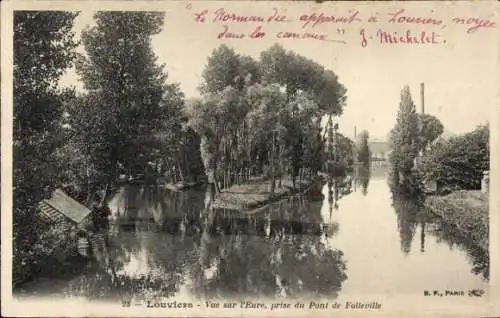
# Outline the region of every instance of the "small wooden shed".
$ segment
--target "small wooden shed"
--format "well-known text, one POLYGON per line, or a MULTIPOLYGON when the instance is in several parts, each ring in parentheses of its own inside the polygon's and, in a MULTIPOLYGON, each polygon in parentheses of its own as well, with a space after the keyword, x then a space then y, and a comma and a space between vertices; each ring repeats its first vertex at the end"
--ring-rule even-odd
POLYGON ((43 220, 49 223, 54 223, 67 222, 83 229, 91 223, 91 211, 86 207, 69 196, 60 189, 56 189, 50 199, 43 200, 39 203, 40 211, 40 215, 43 220))

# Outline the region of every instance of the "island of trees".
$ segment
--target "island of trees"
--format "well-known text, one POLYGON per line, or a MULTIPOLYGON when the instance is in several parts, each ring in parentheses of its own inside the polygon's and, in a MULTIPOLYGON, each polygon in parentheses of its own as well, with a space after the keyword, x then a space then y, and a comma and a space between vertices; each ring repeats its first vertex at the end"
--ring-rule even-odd
MULTIPOLYGON (((137 178, 147 184, 190 182, 198 182, 206 176, 213 189, 215 198, 223 189, 252 180, 262 180, 271 195, 280 189, 301 187, 303 180, 313 180, 326 162, 326 140, 320 123, 325 115, 340 116, 346 101, 346 90, 334 72, 309 59, 276 45, 261 53, 259 59, 241 55, 223 44, 213 51, 203 72, 199 98, 186 99, 178 84, 169 82, 164 66, 158 63, 150 39, 163 30, 164 14, 156 12, 99 12, 94 15, 95 24, 82 32, 80 42, 75 39, 73 26, 77 13, 69 12, 19 11, 14 14, 14 158, 13 265, 14 277, 20 280, 37 275, 63 261, 65 249, 73 248, 74 231, 66 225, 49 226, 37 220, 38 203, 60 188, 87 206, 103 205, 123 182, 137 178), (65 71, 74 65, 83 89, 79 91, 58 85, 65 71), (82 44, 85 53, 78 54, 76 48, 82 44)), ((343 144, 352 145, 349 139, 343 144)))

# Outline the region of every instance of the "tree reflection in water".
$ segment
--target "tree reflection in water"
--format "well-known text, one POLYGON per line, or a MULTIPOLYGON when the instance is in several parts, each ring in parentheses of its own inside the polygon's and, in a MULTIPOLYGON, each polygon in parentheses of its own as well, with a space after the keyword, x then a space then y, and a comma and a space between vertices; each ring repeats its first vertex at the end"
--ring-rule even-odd
POLYGON ((342 251, 328 249, 322 241, 322 235, 334 236, 339 224, 325 223, 321 216, 321 202, 309 202, 300 197, 295 197, 271 205, 254 214, 212 209, 206 205, 204 191, 171 192, 155 188, 139 189, 135 187, 124 187, 113 201, 113 218, 109 235, 109 246, 97 242, 93 244, 96 260, 86 272, 73 282, 69 294, 85 296, 90 299, 119 299, 169 297, 178 294, 184 285, 193 296, 205 297, 284 296, 291 297, 311 295, 316 296, 335 297, 346 277, 342 251))
POLYGON ((438 242, 447 244, 451 249, 458 248, 466 253, 472 266, 471 272, 477 275, 481 275, 484 279, 489 280, 489 252, 480 247, 474 245, 472 241, 458 234, 456 228, 446 223, 440 217, 434 217, 432 220, 434 226, 430 228, 431 234, 436 237, 438 242))
POLYGON ((339 206, 338 203, 341 198, 346 196, 353 192, 353 183, 354 183, 354 191, 356 191, 356 182, 354 182, 351 174, 343 177, 330 177, 328 180, 328 198, 329 208, 331 211, 333 207, 333 209, 338 210, 339 206))
MULTIPOLYGON (((92 245, 95 261, 87 271, 72 286, 71 294, 81 295, 91 299, 130 299, 133 295, 140 298, 163 297, 170 297, 177 293, 183 281, 184 267, 192 262, 194 245, 193 240, 185 239, 186 225, 194 212, 203 207, 196 204, 201 201, 195 200, 186 206, 186 199, 182 193, 173 193, 154 188, 140 189, 133 187, 125 187, 118 194, 119 198, 114 202, 113 213, 115 218, 110 230, 109 247, 105 247, 104 240, 94 240, 92 245), (164 213, 167 209, 170 213, 164 213)), ((189 228, 195 230, 196 225, 189 228)), ((198 219, 200 214, 195 214, 198 219)))
POLYGON ((407 256, 411 251, 411 246, 415 233, 417 225, 418 220, 417 215, 419 214, 420 208, 417 202, 395 195, 393 195, 393 199, 392 203, 395 211, 397 215, 397 226, 400 236, 401 251, 407 256))
POLYGON ((201 266, 192 275, 196 277, 193 289, 200 296, 209 297, 260 296, 266 297, 281 296, 292 297, 308 295, 336 296, 341 287, 342 282, 346 279, 344 262, 340 251, 329 250, 321 241, 323 231, 320 202, 305 202, 300 198, 294 198, 289 201, 281 202, 272 205, 262 214, 245 216, 235 212, 224 215, 223 211, 216 212, 210 238, 204 242, 202 249, 212 245, 212 250, 219 249, 217 254, 202 253, 212 259, 204 259, 199 263, 212 265, 212 275, 208 275, 201 266))
POLYGON ((368 193, 368 187, 371 176, 371 167, 369 166, 357 166, 355 169, 355 183, 357 188, 360 187, 361 189, 362 194, 366 196, 368 193))
POLYGON ((485 279, 489 279, 489 252, 477 246, 469 239, 465 237, 452 225, 448 224, 441 218, 434 215, 430 212, 425 210, 417 201, 408 199, 395 195, 393 197, 393 206, 397 215, 397 225, 400 236, 402 252, 406 255, 411 252, 411 246, 418 226, 420 226, 420 252, 425 253, 425 239, 427 234, 433 236, 437 239, 437 243, 443 243, 448 245, 450 249, 457 248, 465 252, 472 266, 471 270, 475 275, 480 275, 485 279))

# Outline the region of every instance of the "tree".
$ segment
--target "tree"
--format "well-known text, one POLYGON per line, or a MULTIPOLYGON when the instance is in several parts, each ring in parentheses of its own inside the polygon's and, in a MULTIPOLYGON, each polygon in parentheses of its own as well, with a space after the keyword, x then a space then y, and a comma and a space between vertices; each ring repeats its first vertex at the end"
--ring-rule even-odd
POLYGON ((80 76, 87 93, 80 102, 83 107, 76 107, 76 112, 72 113, 73 127, 80 135, 90 156, 95 159, 94 164, 102 179, 96 184, 104 184, 107 191, 114 183, 121 171, 131 174, 142 173, 148 163, 158 159, 159 152, 151 149, 172 146, 174 157, 178 154, 178 149, 172 145, 159 144, 158 141, 175 143, 182 127, 181 118, 183 103, 183 96, 177 85, 166 84, 167 76, 163 69, 163 65, 158 65, 151 43, 151 37, 163 29, 164 14, 157 12, 121 12, 99 12, 94 15, 96 25, 82 32, 82 40, 87 54, 80 56, 77 65, 77 72, 80 76), (167 138, 154 138, 164 132, 167 138))
POLYGON ((325 112, 339 116, 343 113, 343 107, 345 106, 347 99, 347 91, 345 87, 338 81, 338 77, 332 70, 326 70, 322 72, 320 78, 313 83, 313 89, 315 100, 318 104, 318 107, 325 112))
POLYGON ((231 86, 238 89, 242 89, 245 85, 245 81, 248 77, 251 82, 257 82, 260 78, 260 71, 257 62, 250 57, 237 55, 234 50, 225 45, 221 45, 212 52, 211 56, 209 56, 208 61, 202 74, 203 81, 199 88, 202 93, 203 94, 219 92, 223 90, 228 86, 231 86))
POLYGON ((58 11, 15 11, 14 16, 14 71, 13 76, 14 92, 14 123, 13 146, 14 163, 13 176, 13 266, 14 280, 21 279, 32 274, 38 268, 37 261, 51 253, 45 248, 38 249, 36 243, 40 236, 48 233, 49 229, 38 221, 35 215, 38 203, 50 196, 55 188, 61 185, 59 174, 60 163, 53 153, 64 139, 61 129, 62 104, 67 97, 71 95, 71 91, 60 89, 57 84, 65 69, 70 67, 75 57, 74 50, 78 44, 74 39, 72 29, 77 13, 58 11))
POLYGON ((340 115, 346 100, 346 90, 339 82, 334 72, 325 69, 318 63, 292 52, 287 52, 280 45, 276 44, 260 54, 262 81, 266 83, 278 83, 286 93, 287 99, 287 104, 282 116, 282 124, 286 129, 287 133, 285 151, 285 155, 290 166, 290 170, 294 181, 296 175, 305 168, 313 169, 310 171, 317 171, 319 161, 313 158, 322 153, 321 149, 325 144, 318 132, 320 119, 326 114, 335 115, 340 115))
POLYGON ((419 130, 419 150, 423 151, 442 134, 444 130, 444 126, 442 124, 439 119, 434 116, 427 114, 418 114, 419 130))
POLYGON ((213 51, 203 73, 203 81, 200 87, 202 98, 189 104, 189 124, 201 137, 201 151, 207 172, 213 173, 219 165, 219 178, 221 174, 224 187, 241 180, 240 176, 248 177, 252 173, 263 172, 267 168, 274 171, 263 174, 272 177, 271 192, 274 188, 276 174, 280 175, 288 168, 294 179, 306 169, 313 173, 318 171, 322 161, 318 159, 323 152, 324 142, 321 137, 321 118, 328 112, 340 114, 345 101, 345 90, 333 72, 327 71, 317 63, 291 52, 286 52, 279 44, 262 53, 259 62, 247 56, 241 56, 225 45, 213 51))
POLYGON ((247 116, 247 120, 249 131, 249 142, 253 155, 251 160, 257 161, 259 157, 261 166, 267 161, 271 169, 275 169, 271 173, 272 180, 271 185, 271 192, 273 192, 275 185, 276 167, 281 155, 278 142, 284 135, 284 129, 279 120, 280 113, 285 108, 286 98, 285 94, 281 91, 279 85, 275 84, 264 85, 260 84, 255 84, 248 88, 247 94, 245 97, 250 110, 247 116))
POLYGON ((439 184, 442 191, 449 191, 459 189, 480 189, 483 172, 489 170, 489 125, 480 125, 473 131, 460 136, 454 137, 448 140, 440 140, 432 145, 422 163, 421 171, 426 179, 433 180, 439 184))
POLYGON ((405 86, 401 93, 401 99, 398 112, 396 125, 391 132, 390 142, 392 147, 392 151, 390 160, 396 173, 404 176, 408 176, 413 168, 414 160, 418 154, 419 137, 418 136, 418 118, 415 105, 412 99, 410 90, 408 86, 405 86))
POLYGON ((257 61, 252 58, 248 56, 239 56, 239 68, 238 77, 236 82, 237 88, 241 90, 246 86, 256 83, 259 83, 261 80, 261 72, 258 61, 257 61))
MULTIPOLYGON (((240 98, 239 91, 231 86, 227 86, 223 91, 211 93, 207 93, 202 99, 191 100, 187 106, 188 112, 190 114, 189 125, 195 132, 201 136, 201 154, 208 176, 215 176, 220 165, 226 158, 229 160, 231 144, 235 140, 230 137, 235 136, 235 131, 245 116, 246 112, 244 105, 240 103, 240 98)), ((211 180, 212 183, 217 180, 211 180)))
POLYGON ((354 147, 354 142, 350 139, 342 134, 337 132, 337 144, 336 148, 339 160, 340 163, 345 167, 350 167, 353 165, 354 161, 353 151, 354 147))
POLYGON ((358 137, 358 145, 357 160, 365 165, 369 165, 371 156, 371 154, 368 143, 369 138, 369 134, 367 130, 363 130, 358 137))
POLYGON ((201 137, 201 155, 211 183, 217 185, 220 180, 225 188, 234 182, 239 182, 241 175, 248 175, 242 170, 249 170, 248 150, 250 134, 246 117, 249 110, 248 102, 244 97, 248 88, 260 80, 260 72, 258 63, 250 57, 236 54, 234 50, 225 45, 221 46, 213 51, 202 74, 203 80, 199 88, 202 98, 198 100, 191 101, 188 106, 189 122, 190 127, 201 137), (214 106, 218 110, 212 112, 214 106))
MULTIPOLYGON (((291 75, 290 70, 290 59, 285 49, 281 45, 275 44, 268 49, 260 54, 260 66, 262 77, 263 82, 268 83, 276 83, 282 86, 286 87, 288 86, 286 74, 291 75)), ((287 93, 291 92, 294 89, 290 88, 291 89, 287 89, 287 93)))
POLYGON ((327 70, 318 63, 297 54, 291 51, 287 52, 282 46, 275 44, 267 50, 261 53, 260 60, 262 80, 268 83, 278 83, 284 88, 290 101, 298 92, 306 92, 322 112, 322 115, 329 113, 333 115, 340 115, 345 104, 346 100, 346 89, 338 81, 337 75, 332 70, 327 70))

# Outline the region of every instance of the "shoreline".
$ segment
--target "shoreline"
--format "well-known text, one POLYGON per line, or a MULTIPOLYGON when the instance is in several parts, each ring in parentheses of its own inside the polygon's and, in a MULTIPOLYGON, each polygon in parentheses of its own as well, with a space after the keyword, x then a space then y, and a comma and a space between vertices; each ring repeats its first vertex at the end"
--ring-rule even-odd
POLYGON ((271 194, 268 189, 270 188, 270 180, 265 180, 254 183, 234 185, 227 189, 223 189, 220 193, 216 195, 212 206, 215 209, 222 209, 233 210, 241 212, 251 212, 264 207, 268 205, 282 200, 293 195, 306 193, 319 184, 323 184, 324 180, 321 176, 317 176, 311 180, 296 181, 296 187, 294 188, 290 179, 285 177, 282 181, 282 186, 278 187, 277 182, 274 194, 271 194))
POLYGON ((435 215, 439 216, 446 222, 457 228, 460 233, 471 240, 477 246, 489 251, 489 212, 488 195, 483 194, 479 191, 470 191, 462 190, 453 192, 445 196, 430 196, 425 199, 424 206, 435 215))

